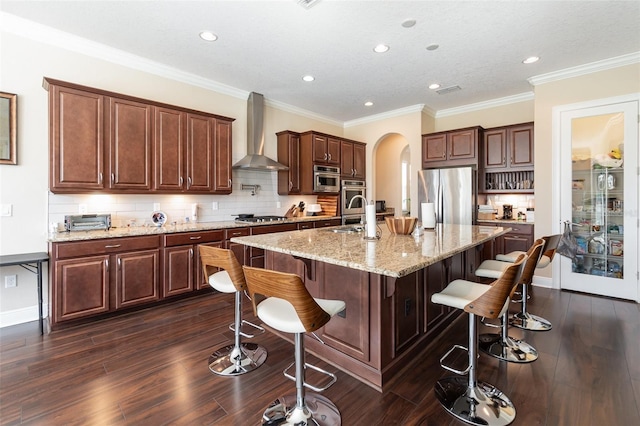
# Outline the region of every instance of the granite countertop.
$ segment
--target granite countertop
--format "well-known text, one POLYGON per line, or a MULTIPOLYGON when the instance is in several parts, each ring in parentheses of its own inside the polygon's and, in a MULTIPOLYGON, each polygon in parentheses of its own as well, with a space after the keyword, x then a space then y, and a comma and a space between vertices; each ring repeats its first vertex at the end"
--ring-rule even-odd
POLYGON ((227 221, 199 222, 173 225, 167 224, 161 227, 151 226, 125 227, 113 227, 108 230, 79 231, 69 232, 57 232, 48 234, 47 242, 65 242, 125 237, 141 236, 176 233, 215 230, 246 227, 263 226, 333 219, 340 219, 340 217, 328 216, 306 216, 304 217, 293 218, 275 222, 251 223, 227 221))
POLYGON ((381 227, 381 239, 372 241, 364 239, 361 233, 337 233, 331 231, 337 227, 230 238, 233 242, 309 259, 316 260, 391 277, 401 277, 509 232, 510 228, 505 227, 439 224, 435 231, 424 231, 421 236, 391 234, 385 227, 381 227))

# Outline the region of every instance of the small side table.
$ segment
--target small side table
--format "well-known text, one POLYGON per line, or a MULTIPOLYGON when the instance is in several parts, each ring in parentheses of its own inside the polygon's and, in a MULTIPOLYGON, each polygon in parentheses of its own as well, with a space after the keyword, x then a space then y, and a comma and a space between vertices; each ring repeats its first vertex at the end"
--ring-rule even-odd
POLYGON ((44 335, 43 312, 43 301, 42 278, 42 264, 49 261, 48 253, 44 252, 36 252, 32 253, 9 255, 4 255, 0 256, 0 267, 13 266, 20 266, 29 271, 37 275, 38 304, 39 308, 39 319, 40 333, 44 335))

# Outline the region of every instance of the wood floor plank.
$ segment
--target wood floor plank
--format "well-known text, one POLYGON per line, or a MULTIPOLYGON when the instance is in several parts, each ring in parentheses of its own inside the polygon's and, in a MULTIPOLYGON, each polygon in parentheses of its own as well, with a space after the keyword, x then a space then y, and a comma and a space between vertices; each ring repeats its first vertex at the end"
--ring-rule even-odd
MULTIPOLYGON (((293 343, 268 332, 254 337, 253 342, 263 345, 268 351, 267 361, 255 371, 238 377, 222 377, 209 372, 207 364, 209 355, 216 349, 232 342, 233 335, 228 328, 233 319, 233 296, 222 294, 206 293, 196 297, 82 325, 40 336, 36 322, 0 329, 0 425, 205 425, 258 425, 263 411, 276 397, 295 392, 294 383, 283 377, 282 371, 293 359, 293 343)), ((529 303, 529 311, 552 321, 553 329, 548 332, 533 332, 510 328, 510 335, 525 340, 539 350, 540 358, 533 363, 519 365, 505 363, 481 354, 478 360, 478 378, 496 385, 515 403, 517 416, 513 426, 592 425, 623 426, 640 423, 640 308, 635 303, 537 287, 529 303)), ((337 373, 338 382, 323 394, 339 406, 344 426, 396 425, 446 426, 463 425, 441 408, 433 390, 436 379, 451 374, 439 367, 439 358, 455 343, 467 345, 467 317, 463 314, 446 332, 415 358, 417 363, 407 368, 382 394, 309 353, 307 361, 337 373)), ((258 322, 247 302, 243 307, 245 318, 258 322)), ((480 332, 496 332, 480 325, 480 332)), ((513 304, 511 312, 519 311, 519 305, 513 304)))

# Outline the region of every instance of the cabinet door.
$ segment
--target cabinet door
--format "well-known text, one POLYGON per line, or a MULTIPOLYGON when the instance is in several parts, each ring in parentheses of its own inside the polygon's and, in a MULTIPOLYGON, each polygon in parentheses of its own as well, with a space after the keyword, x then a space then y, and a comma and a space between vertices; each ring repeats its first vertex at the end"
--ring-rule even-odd
POLYGON ((160 299, 159 284, 159 249, 136 252, 124 253, 115 255, 116 265, 116 309, 118 309, 145 303, 156 301, 160 299))
POLYGON ((214 156, 215 192, 220 193, 230 194, 232 190, 232 123, 224 120, 215 119, 215 154, 214 156))
POLYGON ((195 257, 194 268, 194 284, 197 290, 211 287, 210 286, 208 280, 208 276, 205 275, 200 258, 199 247, 201 245, 222 248, 224 244, 222 240, 217 242, 214 242, 196 245, 194 248, 195 257))
POLYGON ((193 114, 187 114, 187 154, 186 168, 187 172, 186 183, 186 187, 187 191, 201 192, 209 192, 213 190, 214 184, 213 163, 214 141, 214 126, 210 117, 193 114))
POLYGON ((355 173, 354 164, 354 143, 346 141, 341 141, 341 175, 344 177, 349 178, 353 177, 355 173))
POLYGON ((124 189, 147 190, 151 189, 151 164, 152 132, 151 128, 152 110, 151 105, 111 97, 109 98, 110 112, 109 141, 109 189, 124 189))
POLYGON ((360 179, 366 179, 366 145, 357 143, 353 145, 353 159, 354 177, 360 179))
POLYGON ((494 130, 488 130, 484 132, 484 153, 483 164, 485 168, 501 168, 506 167, 507 151, 506 153, 507 145, 507 133, 506 129, 496 129, 494 130))
POLYGON ((51 85, 49 91, 50 159, 50 190, 54 192, 82 189, 98 190, 104 188, 104 96, 80 90, 51 85))
POLYGON ((524 235, 515 235, 505 234, 502 239, 502 249, 504 254, 509 253, 515 251, 522 251, 526 252, 530 247, 533 244, 532 237, 524 235))
POLYGON ((314 134, 312 136, 312 143, 313 163, 325 163, 328 161, 327 142, 327 138, 328 137, 314 134))
POLYGON ((190 245, 188 246, 169 247, 164 249, 164 271, 163 290, 162 297, 168 297, 185 293, 192 291, 194 287, 194 246, 190 245))
POLYGON ((55 323, 94 315, 108 312, 110 308, 109 299, 109 255, 96 256, 58 261, 54 262, 54 270, 55 278, 52 296, 54 300, 52 308, 52 319, 55 323))
POLYGON ((513 167, 519 167, 534 166, 534 150, 533 146, 534 142, 534 128, 533 124, 528 124, 522 126, 514 127, 509 130, 510 166, 513 167))
POLYGON ((426 162, 425 168, 429 168, 428 164, 432 162, 444 161, 446 158, 447 138, 446 134, 437 134, 435 135, 431 135, 423 136, 422 141, 422 158, 423 166, 426 162))
POLYGON ((334 166, 340 166, 341 162, 341 140, 336 138, 329 137, 327 140, 327 163, 334 166))
POLYGON ((154 133, 154 170, 155 174, 154 183, 155 190, 181 191, 183 189, 185 170, 184 172, 185 158, 185 124, 186 114, 179 111, 170 109, 157 107, 155 108, 154 133))
POLYGON ((447 143, 448 147, 447 160, 468 159, 472 159, 476 158, 477 134, 477 130, 472 129, 470 130, 465 130, 450 132, 447 137, 448 139, 447 143))
POLYGON ((298 194, 301 192, 300 183, 300 137, 296 135, 290 135, 287 142, 287 154, 286 156, 289 169, 286 173, 288 178, 287 189, 287 194, 298 194))
POLYGON ((440 261, 427 267, 425 270, 425 302, 426 306, 425 313, 426 318, 424 322, 425 326, 425 331, 427 332, 439 324, 444 318, 449 309, 446 306, 441 304, 436 304, 431 301, 431 297, 444 289, 448 283, 448 276, 444 261, 440 261))

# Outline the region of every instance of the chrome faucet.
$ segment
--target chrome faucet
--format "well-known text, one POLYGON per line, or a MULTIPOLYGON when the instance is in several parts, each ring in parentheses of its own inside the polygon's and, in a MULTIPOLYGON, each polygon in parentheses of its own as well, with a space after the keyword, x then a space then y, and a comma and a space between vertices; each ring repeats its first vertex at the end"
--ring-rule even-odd
MULTIPOLYGON (((364 206, 368 205, 368 202, 364 196, 357 194, 359 195, 354 195, 351 199, 348 205, 347 209, 350 209, 352 206, 352 204, 356 198, 361 198, 364 202, 364 206)), ((365 225, 366 223, 366 214, 362 214, 361 219, 361 225, 365 225)))

